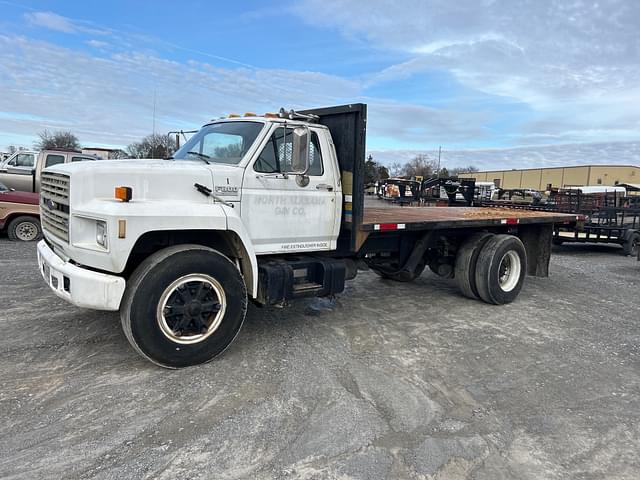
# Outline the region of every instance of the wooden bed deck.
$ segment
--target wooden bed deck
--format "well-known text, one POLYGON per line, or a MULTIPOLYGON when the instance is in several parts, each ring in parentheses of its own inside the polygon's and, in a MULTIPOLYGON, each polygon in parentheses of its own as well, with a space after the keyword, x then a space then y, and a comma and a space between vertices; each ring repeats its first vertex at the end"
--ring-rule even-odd
POLYGON ((516 209, 476 207, 395 207, 387 208, 365 207, 363 217, 362 230, 368 231, 377 230, 392 230, 405 229, 410 230, 440 228, 458 228, 470 226, 483 226, 527 224, 543 224, 564 223, 578 220, 576 215, 516 209))

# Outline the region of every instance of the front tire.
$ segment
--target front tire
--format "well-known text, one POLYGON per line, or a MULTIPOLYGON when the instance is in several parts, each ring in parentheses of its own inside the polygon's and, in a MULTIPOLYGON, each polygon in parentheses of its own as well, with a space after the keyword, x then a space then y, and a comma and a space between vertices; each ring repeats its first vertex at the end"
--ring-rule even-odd
POLYGON ((207 247, 196 245, 181 245, 167 248, 150 256, 137 268, 127 283, 127 289, 120 308, 121 322, 125 335, 136 351, 157 365, 167 368, 181 368, 208 362, 225 350, 239 333, 246 314, 247 304, 247 292, 242 276, 234 263, 221 253, 207 247))
POLYGON ((29 216, 19 216, 12 220, 7 227, 7 235, 10 240, 27 242, 40 240, 42 237, 42 232, 39 220, 37 218, 29 216))
POLYGON ((477 260, 475 277, 477 290, 480 297, 485 302, 499 305, 512 302, 518 295, 523 285, 527 269, 526 251, 520 239, 511 235, 497 235, 488 240, 480 252, 477 260))

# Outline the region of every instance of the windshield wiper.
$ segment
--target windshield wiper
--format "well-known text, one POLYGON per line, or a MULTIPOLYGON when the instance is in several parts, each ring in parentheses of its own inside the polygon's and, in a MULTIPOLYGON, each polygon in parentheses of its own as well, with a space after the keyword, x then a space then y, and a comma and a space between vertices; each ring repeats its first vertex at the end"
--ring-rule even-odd
POLYGON ((210 164, 211 163, 207 160, 211 158, 211 157, 205 154, 193 151, 188 151, 187 154, 191 154, 195 155, 200 159, 207 163, 208 164, 210 164))

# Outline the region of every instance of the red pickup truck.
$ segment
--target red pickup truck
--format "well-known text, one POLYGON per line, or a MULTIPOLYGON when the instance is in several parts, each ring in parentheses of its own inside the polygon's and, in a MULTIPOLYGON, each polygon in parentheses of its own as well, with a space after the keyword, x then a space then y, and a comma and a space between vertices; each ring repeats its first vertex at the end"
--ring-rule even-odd
POLYGON ((42 232, 39 219, 39 194, 35 193, 14 191, 6 187, 4 184, 0 183, 0 231, 6 230, 9 239, 21 241, 33 241, 42 238, 42 232))

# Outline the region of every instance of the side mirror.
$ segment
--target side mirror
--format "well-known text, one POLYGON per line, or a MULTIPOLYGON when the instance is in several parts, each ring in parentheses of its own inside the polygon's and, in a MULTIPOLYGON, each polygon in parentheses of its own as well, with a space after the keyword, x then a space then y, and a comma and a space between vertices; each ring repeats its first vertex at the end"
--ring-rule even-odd
POLYGON ((291 161, 292 171, 287 173, 299 175, 306 175, 310 167, 309 150, 310 133, 308 127, 298 127, 292 130, 292 154, 291 161))

